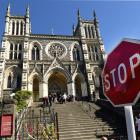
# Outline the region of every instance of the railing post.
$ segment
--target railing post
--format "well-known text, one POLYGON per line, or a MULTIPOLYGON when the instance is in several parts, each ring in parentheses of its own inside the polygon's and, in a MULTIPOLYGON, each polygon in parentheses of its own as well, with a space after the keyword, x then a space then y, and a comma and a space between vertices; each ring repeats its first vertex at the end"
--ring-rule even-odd
POLYGON ((56 126, 57 136, 57 140, 59 140, 59 133, 58 120, 58 115, 56 111, 56 126))

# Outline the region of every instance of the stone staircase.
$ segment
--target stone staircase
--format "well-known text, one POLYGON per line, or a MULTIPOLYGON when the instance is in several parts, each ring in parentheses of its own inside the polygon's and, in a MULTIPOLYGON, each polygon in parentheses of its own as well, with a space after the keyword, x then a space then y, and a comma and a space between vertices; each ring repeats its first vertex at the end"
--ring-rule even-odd
POLYGON ((116 128, 115 124, 112 128, 108 122, 103 119, 95 116, 92 120, 86 112, 85 113, 81 106, 78 102, 69 102, 71 103, 61 104, 54 104, 53 106, 55 110, 58 114, 58 120, 59 132, 59 136, 60 140, 98 140, 103 136, 108 136, 115 135, 116 132, 115 132, 117 128, 116 128))

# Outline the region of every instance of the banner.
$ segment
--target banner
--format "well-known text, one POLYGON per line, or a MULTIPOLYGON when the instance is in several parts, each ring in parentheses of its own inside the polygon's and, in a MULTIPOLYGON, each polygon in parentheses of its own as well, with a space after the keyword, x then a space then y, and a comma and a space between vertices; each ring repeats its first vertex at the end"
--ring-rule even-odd
POLYGON ((0 136, 3 137, 7 136, 11 136, 13 132, 13 115, 12 114, 10 115, 2 115, 1 118, 1 123, 0 136))

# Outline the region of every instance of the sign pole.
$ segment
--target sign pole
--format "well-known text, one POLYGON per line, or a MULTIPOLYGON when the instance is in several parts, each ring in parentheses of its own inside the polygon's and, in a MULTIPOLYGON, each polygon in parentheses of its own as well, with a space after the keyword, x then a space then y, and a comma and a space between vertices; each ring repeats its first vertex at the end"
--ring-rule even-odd
POLYGON ((136 140, 136 136, 134 124, 133 114, 132 110, 132 106, 124 106, 125 114, 126 122, 127 126, 128 140, 136 140))

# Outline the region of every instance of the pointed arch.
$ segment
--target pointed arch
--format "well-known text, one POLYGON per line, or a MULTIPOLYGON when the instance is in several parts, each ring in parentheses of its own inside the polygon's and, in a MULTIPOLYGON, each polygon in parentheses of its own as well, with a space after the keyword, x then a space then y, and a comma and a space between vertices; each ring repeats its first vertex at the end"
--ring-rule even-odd
POLYGON ((13 89, 17 89, 18 87, 18 83, 21 87, 21 80, 18 79, 19 76, 21 78, 22 77, 21 70, 20 68, 15 65, 8 67, 4 72, 4 82, 3 89, 12 88, 13 89))
POLYGON ((33 60, 41 60, 42 49, 43 49, 42 45, 37 41, 34 41, 30 43, 29 50, 29 56, 31 56, 30 59, 33 60))
POLYGON ((67 71, 60 67, 55 67, 50 69, 45 73, 44 77, 44 81, 47 82, 48 82, 48 80, 51 74, 55 72, 59 72, 63 73, 66 77, 67 81, 70 82, 72 81, 72 79, 70 75, 67 71))
POLYGON ((71 61, 82 61, 83 57, 82 56, 82 50, 80 49, 82 49, 78 42, 73 42, 75 43, 72 43, 70 47, 71 49, 71 61))
POLYGON ((84 97, 88 96, 87 89, 87 85, 84 77, 82 73, 76 72, 75 72, 72 77, 72 81, 74 81, 75 91, 77 99, 80 100, 84 97))
POLYGON ((28 80, 31 84, 32 83, 34 78, 36 77, 39 81, 40 83, 42 81, 42 77, 36 70, 35 72, 35 68, 32 73, 30 75, 28 80))

